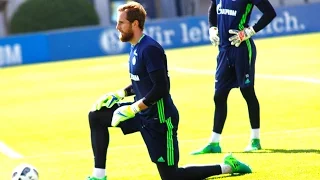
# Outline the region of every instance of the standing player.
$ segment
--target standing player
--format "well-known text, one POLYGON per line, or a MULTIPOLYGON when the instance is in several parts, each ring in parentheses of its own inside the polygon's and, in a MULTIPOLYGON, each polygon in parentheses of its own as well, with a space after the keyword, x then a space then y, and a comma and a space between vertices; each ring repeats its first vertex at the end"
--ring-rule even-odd
POLYGON ((251 173, 251 168, 237 160, 231 154, 224 157, 224 163, 215 165, 206 165, 182 167, 178 167, 179 155, 179 150, 177 137, 177 133, 179 121, 179 114, 169 92, 170 86, 170 81, 168 76, 167 59, 164 51, 160 44, 147 35, 143 34, 144 25, 146 17, 146 13, 143 7, 138 3, 132 2, 123 5, 118 8, 118 15, 117 28, 120 34, 119 37, 122 42, 131 42, 131 50, 129 58, 129 71, 132 84, 123 90, 104 95, 95 105, 93 110, 89 114, 89 121, 91 133, 91 140, 94 157, 95 166, 92 176, 87 180, 107 180, 105 171, 106 163, 106 156, 109 140, 109 133, 107 127, 116 126, 121 128, 124 134, 126 134, 140 131, 149 153, 151 159, 156 165, 162 179, 167 180, 175 180, 179 179, 188 180, 198 180, 224 173, 251 173), (135 95, 135 102, 122 104, 118 103, 123 97, 131 95, 135 95))
POLYGON ((252 130, 251 133, 251 143, 246 147, 245 151, 252 151, 261 149, 260 140, 260 112, 259 103, 255 93, 254 86, 256 51, 255 45, 251 37, 270 23, 276 15, 274 9, 268 0, 212 0, 209 9, 209 28, 210 39, 213 45, 219 45, 219 51, 216 71, 215 92, 214 99, 215 105, 215 109, 213 131, 209 144, 203 148, 192 153, 193 155, 209 153, 221 153, 221 148, 219 144, 221 135, 227 115, 227 100, 229 93, 232 88, 240 87, 240 90, 248 106, 249 117, 252 130), (254 5, 263 13, 261 17, 254 26, 248 26, 252 10, 254 5))

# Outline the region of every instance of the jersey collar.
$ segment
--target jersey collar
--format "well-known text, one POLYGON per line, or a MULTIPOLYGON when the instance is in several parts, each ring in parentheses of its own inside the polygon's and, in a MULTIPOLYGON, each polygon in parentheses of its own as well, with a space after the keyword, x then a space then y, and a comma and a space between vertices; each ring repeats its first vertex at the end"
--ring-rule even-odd
POLYGON ((138 41, 137 44, 140 43, 140 42, 143 38, 145 35, 146 34, 143 34, 138 41))
POLYGON ((131 43, 131 48, 133 48, 137 46, 143 38, 145 35, 146 34, 143 34, 135 45, 132 45, 131 43))

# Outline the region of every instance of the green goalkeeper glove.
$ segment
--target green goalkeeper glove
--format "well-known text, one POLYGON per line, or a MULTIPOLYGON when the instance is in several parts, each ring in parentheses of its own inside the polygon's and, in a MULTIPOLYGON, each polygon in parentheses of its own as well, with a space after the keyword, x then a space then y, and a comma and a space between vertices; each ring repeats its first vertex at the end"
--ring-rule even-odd
POLYGON ((119 90, 119 91, 112 93, 108 93, 99 98, 95 104, 94 105, 92 109, 94 111, 100 110, 103 107, 110 108, 115 104, 117 103, 125 97, 125 91, 123 90, 119 90))
POLYGON ((138 105, 141 102, 139 101, 136 102, 130 105, 125 105, 118 108, 114 111, 112 119, 111 125, 115 127, 116 126, 118 126, 120 122, 133 118, 135 115, 137 113, 141 111, 138 105))
POLYGON ((236 45, 234 46, 239 47, 242 42, 248 39, 255 34, 256 34, 256 33, 253 28, 254 27, 250 27, 246 28, 242 29, 244 30, 238 31, 240 30, 230 29, 229 32, 230 34, 234 34, 233 36, 229 38, 229 40, 231 43, 231 45, 236 45))

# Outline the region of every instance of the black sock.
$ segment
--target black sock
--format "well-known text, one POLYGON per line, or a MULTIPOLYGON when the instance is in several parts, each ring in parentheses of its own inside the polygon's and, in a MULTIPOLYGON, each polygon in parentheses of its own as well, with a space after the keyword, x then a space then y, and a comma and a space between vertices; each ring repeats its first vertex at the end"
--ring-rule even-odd
POLYGON ((102 124, 97 112, 90 112, 89 115, 89 121, 91 133, 91 141, 94 158, 95 168, 98 168, 105 169, 106 165, 107 150, 109 143, 109 132, 107 126, 102 124))
POLYGON ((221 134, 226 120, 227 114, 227 100, 230 90, 231 89, 226 89, 228 90, 219 90, 215 92, 214 97, 215 106, 214 119, 213 131, 217 133, 221 134))
POLYGON ((254 129, 260 128, 260 108, 258 100, 256 96, 255 91, 253 86, 249 86, 251 87, 242 88, 240 89, 243 96, 247 103, 249 115, 250 120, 251 128, 254 129))
POLYGON ((168 166, 165 164, 157 164, 157 167, 162 180, 202 180, 209 177, 222 174, 221 166, 219 165, 205 165, 193 166, 181 167, 179 168, 175 166, 168 166))

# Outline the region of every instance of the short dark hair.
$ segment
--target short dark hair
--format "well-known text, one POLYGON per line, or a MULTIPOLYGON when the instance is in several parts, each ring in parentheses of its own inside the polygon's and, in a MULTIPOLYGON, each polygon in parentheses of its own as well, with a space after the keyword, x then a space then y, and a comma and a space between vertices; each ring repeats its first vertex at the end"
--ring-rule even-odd
POLYGON ((144 8, 141 4, 137 2, 132 1, 125 4, 119 6, 118 9, 119 12, 123 12, 123 11, 127 12, 127 20, 132 23, 133 22, 136 20, 139 22, 139 27, 142 31, 144 29, 144 25, 146 18, 147 13, 146 12, 144 8))

